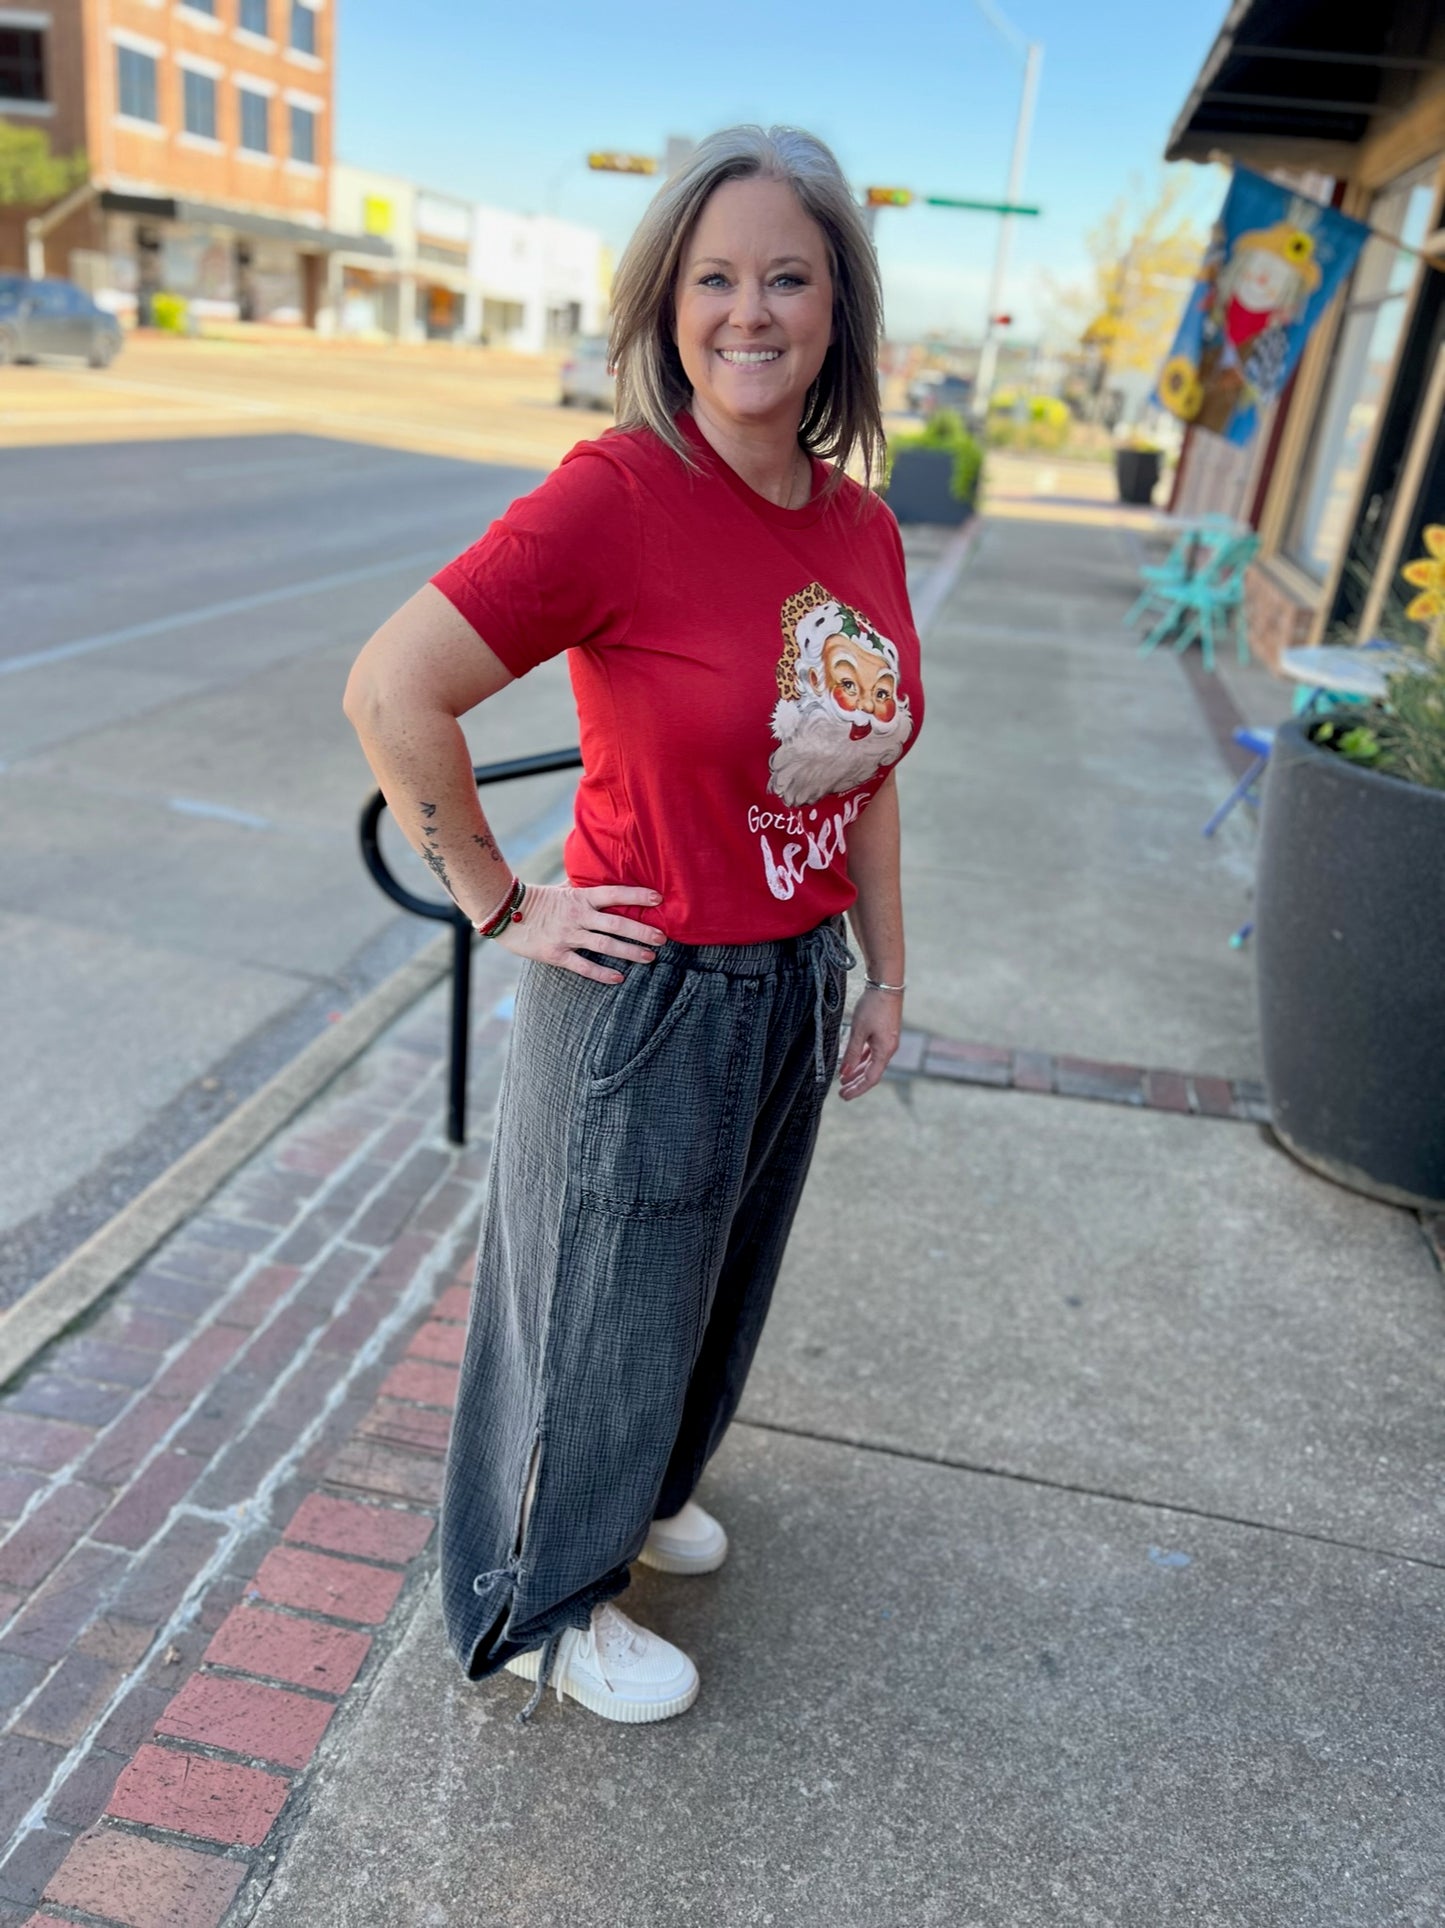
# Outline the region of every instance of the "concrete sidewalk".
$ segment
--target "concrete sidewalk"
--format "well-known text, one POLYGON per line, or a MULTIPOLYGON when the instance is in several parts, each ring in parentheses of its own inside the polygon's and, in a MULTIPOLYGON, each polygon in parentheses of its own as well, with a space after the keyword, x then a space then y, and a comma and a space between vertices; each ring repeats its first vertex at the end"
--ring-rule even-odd
POLYGON ((1431 1694, 1445 1602, 1445 1517, 1437 1482, 1442 1298, 1432 1241, 1415 1217, 1335 1189, 1290 1163, 1261 1128, 1249 955, 1226 941, 1248 912, 1253 834, 1242 810, 1207 844, 1198 828, 1229 782, 1219 732, 1235 709, 1257 721, 1288 704, 1256 671, 1229 666, 1209 689, 1166 654, 1140 662, 1120 625, 1140 558, 1134 529, 1009 518, 987 525, 925 639, 930 721, 903 773, 913 1029, 887 1086, 857 1106, 834 1104, 746 1401, 699 1494, 728 1523, 733 1551, 719 1574, 689 1581, 639 1568, 620 1605, 694 1654, 704 1690, 686 1718, 627 1730, 548 1696, 529 1729, 514 1726, 526 1682, 462 1680, 440 1633, 430 1535, 464 1321, 488 1098, 506 1045, 506 972, 480 997, 472 1148, 456 1155, 440 1143, 442 994, 418 1005, 0 1403, 0 1447, 16 1464, 0 1583, 15 1593, 0 1660, 10 1708, 0 1920, 297 1928, 589 1928, 628 1919, 656 1928, 913 1928, 1425 1928, 1445 1917, 1441 1736, 1431 1694))

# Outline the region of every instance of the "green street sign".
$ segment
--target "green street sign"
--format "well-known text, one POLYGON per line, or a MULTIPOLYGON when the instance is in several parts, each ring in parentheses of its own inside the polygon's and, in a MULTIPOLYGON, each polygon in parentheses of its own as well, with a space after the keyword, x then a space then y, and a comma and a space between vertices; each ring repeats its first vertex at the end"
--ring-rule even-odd
POLYGON ((926 205, 974 211, 1025 216, 1038 216, 1041 212, 1039 206, 935 196, 922 197, 926 205))

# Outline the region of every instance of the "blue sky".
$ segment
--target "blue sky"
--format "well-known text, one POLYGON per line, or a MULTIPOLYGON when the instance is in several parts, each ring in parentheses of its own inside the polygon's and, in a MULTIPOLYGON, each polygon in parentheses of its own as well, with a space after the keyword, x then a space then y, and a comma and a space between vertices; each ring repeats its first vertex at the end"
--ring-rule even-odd
MULTIPOLYGON (((828 140, 853 183, 911 186, 916 192, 1001 197, 1006 181, 1023 61, 971 0, 886 0, 881 4, 733 0, 701 10, 651 0, 601 6, 568 0, 534 6, 467 0, 341 0, 337 70, 337 156, 403 174, 429 186, 522 211, 549 211, 596 228, 620 251, 656 182, 586 172, 584 154, 597 146, 659 153, 669 132, 697 137, 733 121, 791 121, 828 140)), ((1221 0, 1000 0, 1009 21, 1045 48, 1023 199, 1043 206, 1042 218, 1016 222, 1007 303, 1020 334, 1032 334, 1050 310, 1040 274, 1083 278, 1083 234, 1133 181, 1152 186, 1168 130, 1227 10, 1221 0)), ((997 231, 993 217, 915 208, 881 213, 877 234, 892 334, 911 335, 932 327, 978 330, 997 231)), ((1221 197, 1219 177, 1199 168, 1190 203, 1205 222, 1221 197)))

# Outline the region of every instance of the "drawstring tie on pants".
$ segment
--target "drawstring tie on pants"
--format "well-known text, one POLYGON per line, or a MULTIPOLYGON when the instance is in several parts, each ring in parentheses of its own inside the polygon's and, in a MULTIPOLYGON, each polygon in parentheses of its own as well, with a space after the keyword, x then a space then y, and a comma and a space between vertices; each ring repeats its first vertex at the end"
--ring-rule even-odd
MULTIPOLYGON (((824 1035, 824 1013, 836 1008, 829 977, 829 970, 840 967, 845 973, 855 967, 858 961, 842 937, 839 924, 830 921, 819 926, 810 949, 810 962, 814 980, 814 1057, 816 1082, 821 1085, 827 1082, 824 1035)), ((840 1001, 843 994, 840 989, 836 995, 840 1001)))
MULTIPOLYGON (((541 1701, 553 1670, 560 1641, 567 1628, 561 1627, 550 1635, 542 1648, 537 1680, 533 1693, 525 1706, 515 1718, 516 1725, 527 1724, 541 1701)), ((560 1677, 556 1684, 557 1696, 560 1703, 564 1698, 562 1681, 560 1677)))

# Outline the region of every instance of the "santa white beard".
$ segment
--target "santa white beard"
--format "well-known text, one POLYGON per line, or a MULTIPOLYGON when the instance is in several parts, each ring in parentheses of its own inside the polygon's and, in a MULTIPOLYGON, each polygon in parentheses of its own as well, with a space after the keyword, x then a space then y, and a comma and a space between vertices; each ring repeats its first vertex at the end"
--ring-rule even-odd
POLYGON ((798 701, 781 699, 772 716, 773 732, 780 741, 770 760, 770 789, 784 802, 795 807, 856 788, 899 758, 911 733, 911 716, 907 703, 901 701, 887 733, 872 728, 866 738, 852 739, 850 721, 825 699, 810 696, 798 701))

